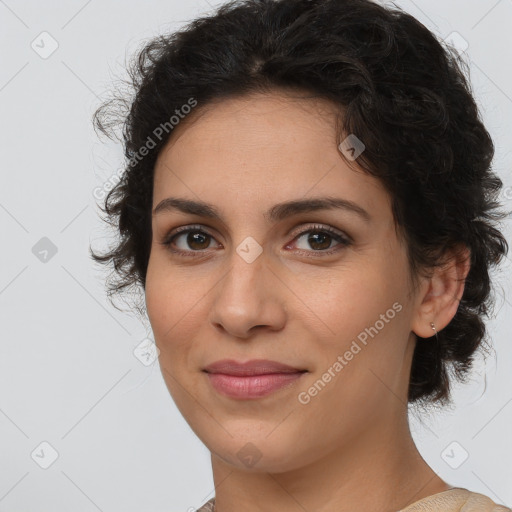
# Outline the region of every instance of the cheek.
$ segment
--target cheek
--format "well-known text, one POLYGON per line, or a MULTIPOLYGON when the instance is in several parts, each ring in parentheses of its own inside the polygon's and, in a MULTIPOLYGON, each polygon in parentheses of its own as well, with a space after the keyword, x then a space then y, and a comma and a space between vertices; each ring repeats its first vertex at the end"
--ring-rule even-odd
POLYGON ((374 387, 379 380, 370 370, 386 379, 401 371, 407 337, 408 314, 406 307, 407 284, 404 276, 396 273, 393 268, 401 262, 396 254, 394 260, 375 259, 372 264, 367 262, 363 265, 353 265, 335 275, 324 289, 319 289, 312 295, 316 298, 307 305, 314 304, 312 308, 324 322, 327 328, 313 328, 320 323, 310 323, 308 328, 317 333, 328 331, 328 335, 317 337, 316 346, 318 366, 317 371, 322 373, 332 367, 341 355, 343 370, 336 372, 335 386, 339 391, 345 387, 363 389, 371 395, 379 391, 374 387), (390 264, 389 260, 397 263, 390 264))
POLYGON ((403 295, 403 290, 399 279, 394 279, 384 265, 369 264, 359 267, 353 266, 337 273, 322 286, 310 290, 308 304, 327 324, 333 332, 344 337, 348 335, 355 336, 360 331, 373 324, 392 307, 394 302, 400 301, 403 295))
POLYGON ((160 324, 163 322, 163 317, 166 307, 164 297, 162 282, 159 278, 158 267, 154 257, 151 254, 149 261, 146 275, 145 290, 145 300, 147 313, 153 330, 156 333, 159 329, 160 324))
POLYGON ((146 285, 145 298, 148 317, 155 337, 155 341, 158 346, 166 345, 168 340, 173 339, 173 333, 176 328, 176 323, 179 317, 182 306, 179 295, 176 291, 181 289, 176 283, 171 274, 165 271, 165 264, 159 258, 152 255, 149 262, 146 279, 146 285))
POLYGON ((149 262, 146 280, 145 300, 148 316, 155 338, 155 342, 160 349, 176 354, 185 346, 190 345, 190 339, 199 328, 201 323, 201 315, 204 315, 204 301, 200 300, 207 294, 207 288, 204 288, 204 280, 198 279, 191 279, 190 274, 185 275, 180 273, 179 269, 171 268, 164 257, 152 257, 149 262))

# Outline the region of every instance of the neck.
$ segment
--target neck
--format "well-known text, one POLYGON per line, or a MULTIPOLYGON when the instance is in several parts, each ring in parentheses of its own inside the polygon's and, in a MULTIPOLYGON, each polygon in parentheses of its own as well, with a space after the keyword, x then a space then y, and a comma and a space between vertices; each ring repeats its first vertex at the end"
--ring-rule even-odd
POLYGON ((256 512, 285 510, 289 512, 303 512, 310 509, 319 512, 352 512, 359 509, 375 512, 387 512, 400 510, 412 503, 430 495, 452 488, 438 477, 422 458, 415 445, 410 432, 406 409, 402 415, 389 416, 396 421, 376 426, 358 434, 356 438, 346 440, 338 448, 319 458, 309 465, 285 472, 273 473, 255 469, 245 470, 232 465, 212 453, 213 476, 216 489, 216 512, 256 512))

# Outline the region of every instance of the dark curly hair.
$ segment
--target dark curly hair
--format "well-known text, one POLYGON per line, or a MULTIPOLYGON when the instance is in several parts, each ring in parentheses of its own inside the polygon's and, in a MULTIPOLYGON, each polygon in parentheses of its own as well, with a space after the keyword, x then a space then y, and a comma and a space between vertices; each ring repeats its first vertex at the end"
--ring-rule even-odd
POLYGON ((438 336, 426 339, 418 337, 412 363, 408 400, 415 404, 445 405, 451 401, 449 370, 463 383, 472 365, 475 351, 486 343, 486 330, 483 319, 492 307, 490 270, 508 251, 508 243, 494 224, 508 215, 499 210, 498 196, 503 183, 491 168, 495 145, 481 120, 471 89, 468 67, 453 47, 442 43, 420 22, 397 7, 385 7, 369 0, 235 0, 221 6, 211 15, 195 19, 178 32, 153 38, 142 47, 128 67, 128 81, 133 97, 116 93, 94 113, 94 127, 111 138, 116 137, 114 127, 122 126, 122 138, 127 161, 120 181, 107 195, 102 209, 106 221, 118 231, 117 245, 104 254, 90 253, 96 262, 114 265, 107 284, 109 298, 129 289, 144 289, 152 236, 151 219, 154 165, 160 150, 173 134, 170 120, 192 110, 184 105, 198 104, 191 118, 204 107, 226 98, 280 90, 304 92, 330 101, 339 108, 338 138, 344 140, 343 134, 355 134, 365 144, 365 150, 356 160, 362 170, 379 179, 391 197, 396 230, 406 243, 412 282, 441 264, 448 251, 469 247, 472 262, 456 315, 438 336))

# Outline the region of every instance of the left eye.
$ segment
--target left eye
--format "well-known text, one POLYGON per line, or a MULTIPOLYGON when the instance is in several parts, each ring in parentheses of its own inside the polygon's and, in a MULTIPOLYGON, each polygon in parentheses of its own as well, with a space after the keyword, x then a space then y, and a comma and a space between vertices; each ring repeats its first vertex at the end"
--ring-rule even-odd
MULTIPOLYGON (((198 227, 189 227, 183 229, 166 238, 161 244, 167 246, 170 252, 183 255, 190 255, 190 253, 200 253, 209 248, 211 240, 215 240, 213 236, 198 227), (178 241, 186 234, 185 243, 185 247, 180 247, 178 241)), ((315 252, 325 254, 329 254, 335 251, 329 250, 333 240, 343 247, 351 245, 351 240, 330 228, 321 226, 311 228, 298 233, 292 241, 295 242, 300 240, 307 236, 306 242, 313 250, 313 251, 299 247, 299 251, 304 252, 315 252)), ((290 247, 290 243, 286 247, 290 247)))
MULTIPOLYGON (((325 228, 321 230, 317 229, 304 231, 297 236, 295 240, 299 240, 307 236, 306 243, 316 251, 314 252, 323 251, 331 248, 331 243, 333 240, 344 246, 348 245, 348 240, 339 234, 325 228)), ((305 250, 308 250, 306 246, 305 250)))

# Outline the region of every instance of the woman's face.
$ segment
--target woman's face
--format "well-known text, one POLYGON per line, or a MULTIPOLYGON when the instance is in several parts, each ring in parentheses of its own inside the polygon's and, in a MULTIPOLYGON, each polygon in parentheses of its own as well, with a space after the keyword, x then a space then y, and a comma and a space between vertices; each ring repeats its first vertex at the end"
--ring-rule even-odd
POLYGON ((393 222, 390 199, 378 180, 350 167, 341 156, 335 140, 334 117, 327 102, 310 99, 295 99, 277 93, 226 100, 211 107, 191 123, 189 119, 177 126, 168 145, 160 153, 155 170, 153 206, 153 237, 146 284, 146 305, 157 345, 162 373, 170 393, 187 422, 214 455, 240 469, 279 472, 299 468, 329 454, 354 447, 355 443, 384 435, 406 412, 408 382, 414 339, 412 332, 416 305, 411 301, 405 247, 398 241, 393 222), (267 364, 253 369, 255 376, 226 367, 215 374, 204 370, 221 359, 240 363, 267 359, 295 369, 288 374, 267 364), (164 201, 170 198, 210 205, 219 217, 182 207, 164 201), (329 199, 338 202, 338 208, 293 208, 284 203, 329 199), (182 227, 191 227, 191 232, 178 234, 168 245, 163 245, 182 227))

